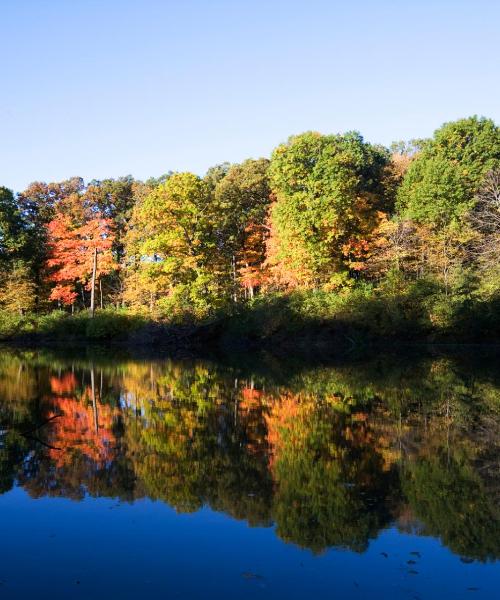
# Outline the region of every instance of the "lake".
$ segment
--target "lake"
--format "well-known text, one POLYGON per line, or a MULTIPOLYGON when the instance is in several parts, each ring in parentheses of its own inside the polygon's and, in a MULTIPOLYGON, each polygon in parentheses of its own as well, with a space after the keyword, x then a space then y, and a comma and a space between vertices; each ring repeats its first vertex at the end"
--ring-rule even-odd
POLYGON ((0 353, 0 521, 1 525, 0 598, 179 598, 390 599, 496 598, 500 582, 500 369, 497 355, 429 353, 379 355, 370 360, 352 357, 327 363, 242 354, 218 360, 136 356, 113 350, 50 351, 1 349, 0 353))

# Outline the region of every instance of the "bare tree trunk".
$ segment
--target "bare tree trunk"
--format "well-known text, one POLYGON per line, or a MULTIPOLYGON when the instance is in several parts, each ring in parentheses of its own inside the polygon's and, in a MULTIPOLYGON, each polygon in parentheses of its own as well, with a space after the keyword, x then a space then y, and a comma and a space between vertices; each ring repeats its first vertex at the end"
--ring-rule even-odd
POLYGON ((102 280, 103 279, 99 278, 99 282, 100 300, 100 305, 101 311, 103 308, 103 297, 102 284, 102 280))
POLYGON ((237 300, 237 285, 236 278, 237 280, 236 271, 236 258, 234 254, 232 256, 232 267, 233 287, 233 300, 236 304, 237 300))
POLYGON ((91 284, 91 303, 90 308, 91 316, 93 319, 95 312, 95 285, 96 281, 97 261, 97 248, 94 248, 93 259, 93 264, 91 284))
MULTIPOLYGON (((254 288, 253 284, 249 284, 248 287, 248 295, 250 299, 253 299, 254 297, 254 288)), ((245 263, 245 264, 245 265, 248 270, 249 266, 248 262, 245 263)))

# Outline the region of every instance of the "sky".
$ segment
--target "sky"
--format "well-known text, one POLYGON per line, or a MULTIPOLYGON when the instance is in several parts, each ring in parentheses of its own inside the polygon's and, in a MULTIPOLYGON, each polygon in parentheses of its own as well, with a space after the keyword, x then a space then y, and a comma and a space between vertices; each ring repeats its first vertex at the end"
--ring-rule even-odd
POLYGON ((369 141, 387 145, 396 140, 430 136, 443 122, 478 113, 500 122, 500 2, 493 0, 0 0, 0 184, 19 192, 32 181, 59 181, 79 174, 87 180, 128 175, 143 179, 167 172, 189 170, 201 175, 212 165, 271 155, 272 149, 292 135, 311 130, 332 134, 356 129, 369 141))

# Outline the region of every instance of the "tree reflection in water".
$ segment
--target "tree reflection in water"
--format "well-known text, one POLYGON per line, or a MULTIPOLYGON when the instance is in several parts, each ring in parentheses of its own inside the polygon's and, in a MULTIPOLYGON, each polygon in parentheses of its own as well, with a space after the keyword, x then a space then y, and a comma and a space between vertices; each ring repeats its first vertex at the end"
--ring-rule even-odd
POLYGON ((0 453, 0 487, 2 494, 18 483, 34 498, 46 495, 81 499, 87 495, 113 497, 128 501, 147 497, 165 502, 179 511, 195 511, 206 505, 254 525, 274 526, 278 537, 318 553, 332 546, 363 552, 382 529, 394 523, 400 528, 440 538, 455 554, 484 561, 500 557, 498 431, 500 404, 500 380, 494 370, 466 368, 449 358, 433 358, 405 363, 381 358, 377 362, 311 368, 304 365, 289 372, 252 370, 200 361, 64 360, 44 352, 0 352, 0 418, 2 425, 0 453))

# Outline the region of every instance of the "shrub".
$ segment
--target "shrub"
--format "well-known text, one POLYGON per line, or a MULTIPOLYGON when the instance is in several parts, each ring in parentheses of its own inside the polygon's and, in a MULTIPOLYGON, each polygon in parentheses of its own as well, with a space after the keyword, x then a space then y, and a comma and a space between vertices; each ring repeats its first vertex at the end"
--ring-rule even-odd
POLYGON ((136 315, 131 315, 124 311, 119 311, 107 309, 96 312, 94 318, 90 318, 90 315, 87 316, 86 321, 85 333, 86 337, 90 339, 101 340, 115 338, 122 338, 135 329, 144 323, 143 319, 136 315))
POLYGON ((0 339, 8 339, 24 333, 28 333, 34 329, 34 319, 32 315, 21 315, 15 311, 15 313, 4 310, 0 311, 0 339))

